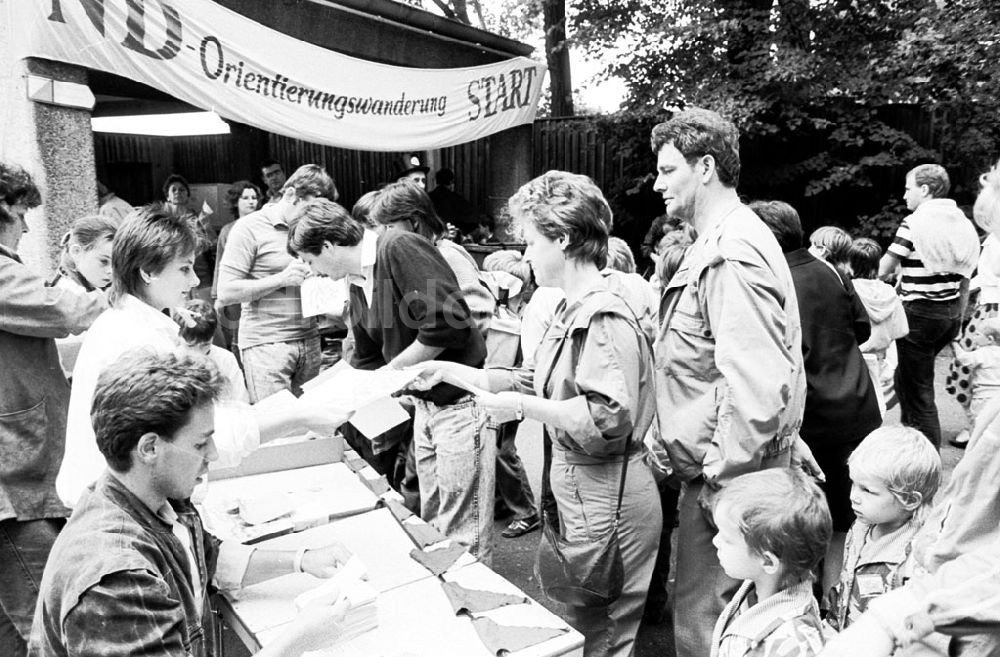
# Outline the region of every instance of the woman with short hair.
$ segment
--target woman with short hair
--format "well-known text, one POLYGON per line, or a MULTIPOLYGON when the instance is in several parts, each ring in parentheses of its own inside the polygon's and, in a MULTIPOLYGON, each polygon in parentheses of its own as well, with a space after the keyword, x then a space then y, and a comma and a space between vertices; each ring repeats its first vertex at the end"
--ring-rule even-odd
POLYGON ((554 444, 550 477, 563 537, 578 540, 598 537, 613 525, 624 458, 628 458, 618 535, 626 579, 620 599, 605 607, 566 607, 568 622, 584 634, 586 656, 632 654, 655 558, 662 519, 653 475, 643 459, 642 438, 655 416, 651 348, 633 312, 621 297, 611 292, 602 271, 608 258, 607 203, 597 186, 587 177, 553 170, 524 185, 509 202, 511 214, 521 229, 528 247, 525 254, 539 285, 559 287, 565 295, 536 352, 533 369, 474 369, 454 363, 434 362, 426 367, 420 386, 443 380, 489 390, 479 401, 498 423, 528 417, 543 423, 554 444))
MULTIPOLYGON (((74 367, 66 433, 66 454, 56 482, 57 493, 68 506, 74 506, 83 490, 98 478, 105 468, 105 461, 97 447, 90 417, 92 399, 101 371, 131 349, 147 348, 152 352, 175 351, 182 347, 178 326, 168 312, 186 305, 189 291, 200 282, 193 269, 198 237, 185 219, 153 206, 136 209, 119 227, 112 246, 112 283, 109 296, 111 307, 99 316, 88 332, 74 367)), ((334 412, 315 405, 293 404, 276 411, 257 414, 247 404, 217 404, 215 441, 221 457, 214 467, 234 466, 261 443, 304 428, 330 433, 345 419, 334 412)))

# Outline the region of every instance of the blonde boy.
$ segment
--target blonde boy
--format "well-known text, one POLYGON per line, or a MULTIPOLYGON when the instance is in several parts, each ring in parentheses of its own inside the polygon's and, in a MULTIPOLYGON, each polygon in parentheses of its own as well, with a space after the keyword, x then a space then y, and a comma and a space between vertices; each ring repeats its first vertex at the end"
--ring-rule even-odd
POLYGON ((867 609, 869 603, 881 595, 902 585, 912 575, 911 541, 919 528, 940 483, 941 459, 935 447, 917 429, 896 426, 879 428, 868 435, 851 455, 848 462, 852 482, 851 503, 857 518, 846 538, 844 562, 840 580, 832 593, 828 621, 836 630, 843 630, 867 609))
POLYGON ((820 489, 799 471, 785 468, 774 468, 737 477, 720 493, 714 514, 718 532, 713 540, 721 566, 729 577, 745 580, 718 620, 713 633, 711 657, 813 657, 822 649, 825 639, 818 606, 812 593, 812 572, 826 552, 832 530, 831 516, 824 496, 820 489))

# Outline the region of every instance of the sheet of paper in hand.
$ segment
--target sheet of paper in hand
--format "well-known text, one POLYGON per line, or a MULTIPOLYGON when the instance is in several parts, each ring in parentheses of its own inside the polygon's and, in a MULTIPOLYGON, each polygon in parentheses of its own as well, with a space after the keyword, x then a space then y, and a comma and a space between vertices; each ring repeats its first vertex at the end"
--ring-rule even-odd
POLYGON ((374 370, 361 370, 343 366, 338 373, 307 389, 299 400, 355 412, 350 422, 370 439, 406 421, 409 416, 390 396, 403 388, 418 376, 419 372, 411 370, 396 370, 385 368, 374 370))
POLYGON ((322 314, 327 314, 342 317, 349 295, 346 280, 333 280, 324 276, 310 276, 304 280, 301 286, 301 301, 303 317, 310 317, 322 314))

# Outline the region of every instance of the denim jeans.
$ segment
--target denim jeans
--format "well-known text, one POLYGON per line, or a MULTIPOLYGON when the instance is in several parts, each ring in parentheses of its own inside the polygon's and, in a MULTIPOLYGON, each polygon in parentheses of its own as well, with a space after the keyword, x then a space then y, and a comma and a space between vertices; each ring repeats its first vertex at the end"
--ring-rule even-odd
POLYGON ((961 301, 957 299, 949 301, 931 301, 919 300, 903 303, 909 325, 909 335, 897 340, 898 363, 894 382, 901 409, 901 420, 904 425, 919 429, 938 449, 941 444, 941 432, 934 392, 935 359, 939 352, 958 336, 961 326, 961 301))
POLYGON ((496 463, 496 484, 497 504, 503 504, 513 515, 513 520, 525 520, 536 516, 535 500, 522 462, 516 450, 515 441, 520 422, 509 422, 500 425, 497 430, 498 448, 496 463))
MULTIPOLYGON (((662 518, 659 504, 649 502, 657 496, 657 488, 651 472, 641 453, 635 453, 630 459, 622 498, 621 517, 618 533, 625 578, 621 597, 608 607, 589 608, 565 607, 565 619, 585 636, 584 657, 629 657, 634 653, 635 641, 641 620, 658 547, 662 518)), ((557 505, 562 536, 575 539, 596 537, 608 530, 613 524, 622 466, 620 458, 594 463, 583 464, 576 462, 575 456, 556 446, 553 450, 550 481, 557 505)))
POLYGON ((414 431, 414 447, 421 502, 421 517, 448 537, 466 545, 472 554, 485 564, 490 566, 492 554, 496 448, 495 430, 485 428, 485 415, 470 395, 451 405, 441 406, 422 400, 415 400, 414 431))
POLYGON ((20 657, 25 655, 44 567, 54 542, 65 521, 61 519, 43 519, 28 521, 8 520, 0 521, 0 612, 0 654, 4 657, 20 657))
POLYGON ((255 403, 284 389, 288 389, 298 397, 302 392, 301 385, 313 378, 319 373, 321 360, 320 340, 317 336, 311 339, 264 344, 241 349, 246 382, 251 402, 255 403))

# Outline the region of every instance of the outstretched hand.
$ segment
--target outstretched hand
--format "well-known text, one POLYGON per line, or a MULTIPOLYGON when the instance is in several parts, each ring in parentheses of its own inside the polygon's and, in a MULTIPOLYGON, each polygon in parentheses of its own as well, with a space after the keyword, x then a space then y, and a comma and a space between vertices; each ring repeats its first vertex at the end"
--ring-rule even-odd
POLYGON ((332 578, 345 563, 352 557, 352 553, 338 541, 321 548, 310 549, 305 552, 302 559, 302 570, 318 578, 332 578))

